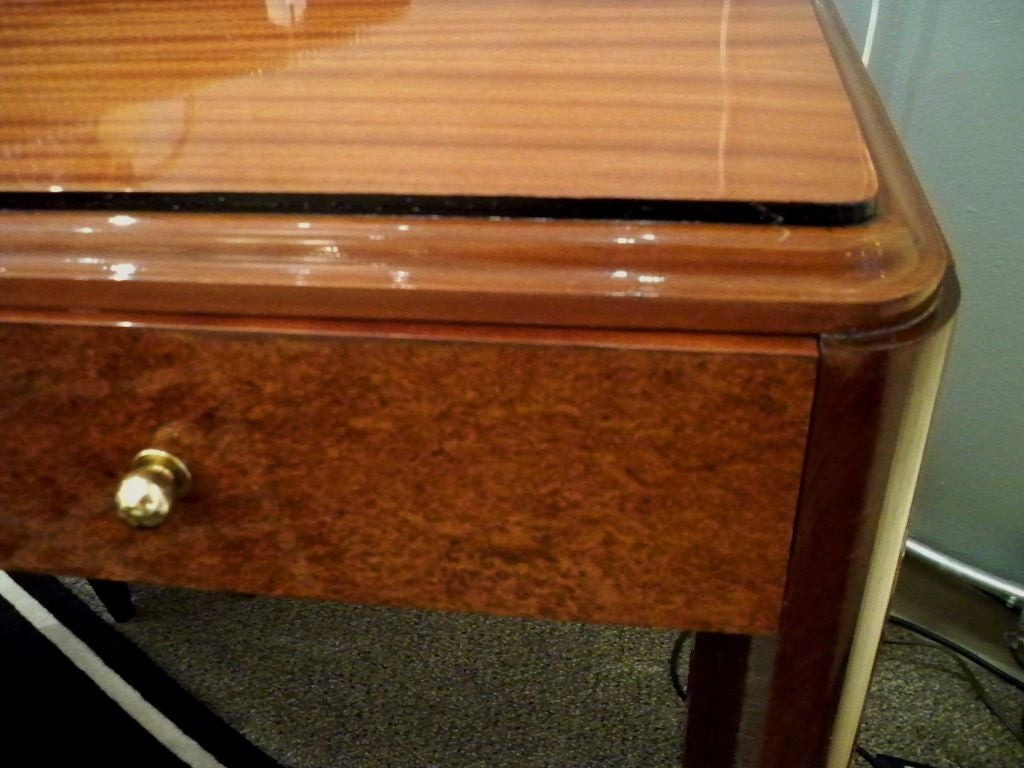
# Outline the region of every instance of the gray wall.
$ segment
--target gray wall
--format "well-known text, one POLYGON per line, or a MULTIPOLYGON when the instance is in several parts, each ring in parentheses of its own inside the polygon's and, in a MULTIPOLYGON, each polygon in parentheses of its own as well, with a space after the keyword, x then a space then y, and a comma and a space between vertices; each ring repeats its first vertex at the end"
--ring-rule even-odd
MULTIPOLYGON (((1024 23, 1024 0, 881 0, 869 71, 900 134, 954 252, 963 289, 963 303, 914 506, 911 534, 934 547, 1024 584, 1024 256, 1024 23)), ((835 0, 855 43, 862 50, 871 4, 870 0, 835 0)))

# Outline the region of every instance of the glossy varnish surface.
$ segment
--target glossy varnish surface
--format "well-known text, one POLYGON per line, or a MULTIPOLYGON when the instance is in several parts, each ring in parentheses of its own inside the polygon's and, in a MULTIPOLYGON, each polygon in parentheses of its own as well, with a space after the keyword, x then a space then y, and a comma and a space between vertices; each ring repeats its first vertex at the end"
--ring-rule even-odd
POLYGON ((553 346, 550 338, 455 342, 420 333, 419 338, 321 337, 13 324, 1 326, 0 449, 6 468, 0 475, 0 563, 1 567, 381 604, 642 625, 772 632, 778 620, 816 367, 814 351, 791 341, 664 337, 655 349, 630 349, 626 333, 553 346), (194 487, 162 528, 141 531, 125 527, 112 509, 112 490, 136 451, 148 447, 171 449, 192 467, 194 487))
POLYGON ((809 3, 804 0, 605 0, 488 0, 315 0, 291 4, 278 0, 183 0, 137 3, 114 0, 2 0, 0 35, 0 189, 11 191, 243 192, 732 201, 799 202, 822 206, 871 203, 877 190, 874 168, 809 3))
MULTIPOLYGON (((794 226, 771 216, 763 224, 507 220, 407 215, 382 216, 116 211, 0 211, 0 304, 4 310, 62 310, 256 316, 263 318, 332 318, 799 334, 859 332, 911 323, 929 310, 950 255, 877 99, 866 98, 865 83, 853 81, 847 86, 879 172, 878 214, 865 225, 840 227, 794 226)), ((723 3, 730 13, 793 14, 801 29, 805 3, 723 3)), ((758 102, 758 115, 776 115, 776 103, 766 98, 758 102)), ((678 14, 711 7, 702 3, 671 4, 678 14)), ((788 39, 790 26, 780 21, 773 33, 788 39)), ((56 97, 39 100, 26 96, 26 103, 58 104, 56 97)), ((595 9, 618 4, 580 4, 565 7, 595 9)), ((23 69, 40 75, 47 68, 23 69)))
POLYGON ((263 318, 345 318, 801 334, 858 332, 911 323, 929 310, 950 258, 945 243, 877 99, 869 98, 864 80, 851 80, 849 88, 882 180, 878 215, 867 225, 843 227, 656 222, 496 220, 447 217, 164 213, 129 211, 0 211, 0 304, 4 310, 105 310, 115 314, 150 312, 205 315, 253 315, 263 318))
POLYGON ((907 223, 907 200, 895 199, 874 225, 842 228, 607 222, 506 221, 397 217, 9 211, 0 213, 0 306, 7 310, 70 310, 282 317, 369 319, 806 334, 875 328, 908 322, 925 311, 949 259, 933 221, 918 232, 907 223))

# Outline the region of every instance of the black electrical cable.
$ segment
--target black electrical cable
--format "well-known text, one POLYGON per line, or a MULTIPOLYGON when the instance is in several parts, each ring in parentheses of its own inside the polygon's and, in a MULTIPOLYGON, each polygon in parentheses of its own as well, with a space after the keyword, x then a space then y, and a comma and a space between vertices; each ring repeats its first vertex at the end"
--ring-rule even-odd
MULTIPOLYGON (((873 768, 934 768, 927 764, 896 757, 890 755, 880 754, 871 755, 868 751, 858 746, 857 749, 857 754, 873 768)), ((954 761, 955 765, 961 768, 960 764, 954 761)))
POLYGON ((1004 681, 1019 689, 1024 691, 1024 682, 996 666, 960 644, 909 620, 898 617, 890 616, 889 621, 897 625, 914 632, 966 658, 995 675, 1004 681))
MULTIPOLYGON (((889 618, 892 623, 914 632, 926 638, 929 642, 915 641, 884 640, 884 644, 919 647, 944 653, 951 657, 958 664, 966 679, 982 703, 1019 742, 1024 746, 1024 717, 1019 728, 993 699, 964 659, 967 659, 1020 689, 1024 689, 1024 685, 1014 678, 959 644, 910 621, 893 617, 889 618)), ((855 752, 873 768, 888 768, 894 759, 881 755, 874 755, 858 744, 855 752)), ((906 764, 905 760, 899 764, 906 764)))
POLYGON ((680 699, 685 702, 688 696, 686 685, 680 680, 679 665, 679 661, 683 649, 691 634, 690 632, 681 632, 674 642, 669 661, 670 672, 670 676, 673 688, 680 699))
POLYGON ((880 764, 874 755, 867 751, 864 747, 857 745, 855 749, 857 754, 869 764, 873 768, 880 768, 880 764))
POLYGON ((1018 727, 993 699, 978 678, 958 652, 950 648, 932 642, 912 641, 887 640, 883 641, 889 645, 894 645, 918 647, 941 652, 949 656, 957 663, 977 697, 1011 734, 1024 746, 1024 729, 1018 727))
MULTIPOLYGON (((1007 673, 958 643, 906 619, 890 616, 889 621, 924 637, 935 644, 907 641, 884 641, 888 644, 918 646, 945 652, 957 661, 968 681, 982 702, 1019 741, 1024 745, 1024 717, 1019 728, 1013 724, 995 703, 963 659, 969 660, 1019 689, 1024 691, 1024 683, 1007 673)), ((669 661, 671 683, 679 699, 687 702, 688 695, 687 688, 680 678, 679 661, 686 643, 692 633, 684 631, 677 636, 672 648, 669 661)), ((873 768, 885 768, 884 763, 862 746, 856 745, 856 753, 873 768)))

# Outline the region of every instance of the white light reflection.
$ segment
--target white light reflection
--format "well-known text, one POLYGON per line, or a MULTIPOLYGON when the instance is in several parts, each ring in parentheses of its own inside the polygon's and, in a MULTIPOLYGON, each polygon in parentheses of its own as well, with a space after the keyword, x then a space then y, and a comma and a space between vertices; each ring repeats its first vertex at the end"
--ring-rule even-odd
POLYGON ((629 244, 636 244, 636 238, 626 237, 615 237, 615 243, 624 245, 629 244))
POLYGON ((63 192, 64 188, 59 185, 50 185, 49 188, 49 192, 54 193, 58 193, 63 192))
POLYGON ((619 269, 621 270, 612 271, 611 275, 613 278, 620 279, 624 279, 628 277, 628 271, 619 269))
POLYGON ((726 175, 726 154, 731 104, 730 93, 728 47, 728 38, 731 6, 732 0, 724 0, 719 32, 719 72, 721 84, 721 95, 722 103, 720 115, 718 150, 718 192, 720 196, 725 194, 727 180, 726 175))
POLYGON ((130 280, 137 271, 136 265, 129 263, 112 264, 109 269, 112 274, 112 280, 119 281, 130 280))
POLYGON ((307 230, 305 229, 310 229, 311 225, 310 222, 300 222, 296 224, 297 228, 307 230))
POLYGON ((307 0, 265 0, 267 17, 270 22, 280 27, 287 28, 294 28, 300 26, 306 12, 307 0))
POLYGON ((397 288, 408 288, 407 281, 410 273, 405 270, 392 270, 390 274, 392 281, 397 288))
POLYGON ((410 229, 409 225, 403 224, 397 226, 398 231, 406 232, 410 229))
POLYGON ((658 275, 640 275, 636 278, 638 282, 646 284, 655 284, 664 283, 666 279, 664 276, 658 275))
POLYGON ((127 227, 136 223, 137 219, 131 216, 122 214, 113 216, 108 219, 108 222, 113 225, 120 227, 127 227))
POLYGON ((74 232, 84 234, 91 234, 96 231, 91 227, 79 227, 74 229, 74 232))
POLYGON ((129 328, 134 326, 134 322, 125 321, 121 321, 116 323, 116 327, 129 328))
POLYGON ((657 239, 655 234, 651 233, 645 233, 640 237, 645 241, 649 242, 654 241, 657 239))

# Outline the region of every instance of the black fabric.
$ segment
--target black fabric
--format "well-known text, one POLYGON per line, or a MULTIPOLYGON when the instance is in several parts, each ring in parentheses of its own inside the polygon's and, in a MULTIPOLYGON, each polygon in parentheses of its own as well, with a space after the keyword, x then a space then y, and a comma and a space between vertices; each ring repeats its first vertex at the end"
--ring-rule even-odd
MULTIPOLYGON (((0 684, 8 713, 3 717, 7 755, 24 755, 10 764, 32 766, 65 765, 69 754, 76 756, 73 764, 157 768, 180 768, 185 765, 112 700, 5 600, 0 598, 0 684)), ((49 576, 10 574, 11 578, 36 599, 147 701, 228 768, 282 768, 279 764, 263 753, 186 692, 128 640, 99 617, 56 579, 49 576)))

